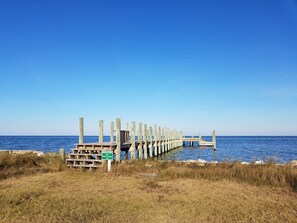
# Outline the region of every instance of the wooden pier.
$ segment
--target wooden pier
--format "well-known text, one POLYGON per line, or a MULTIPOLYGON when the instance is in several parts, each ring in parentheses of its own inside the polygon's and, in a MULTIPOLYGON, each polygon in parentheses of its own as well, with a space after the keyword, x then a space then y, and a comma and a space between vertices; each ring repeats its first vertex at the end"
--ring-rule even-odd
POLYGON ((119 162, 123 159, 128 159, 128 154, 130 153, 130 160, 141 159, 145 159, 157 157, 179 147, 183 147, 183 135, 181 131, 171 130, 167 128, 162 128, 155 125, 154 128, 154 132, 152 126, 149 127, 145 124, 139 123, 138 128, 138 135, 136 139, 136 124, 133 120, 131 123, 131 130, 127 122, 125 131, 121 129, 121 119, 117 118, 116 121, 116 130, 114 130, 114 122, 110 123, 110 142, 104 142, 103 127, 103 120, 99 121, 99 138, 98 142, 90 143, 84 143, 84 123, 83 118, 80 118, 79 123, 79 127, 80 131, 79 136, 79 142, 75 147, 70 154, 67 155, 66 164, 71 167, 86 168, 91 169, 100 167, 105 162, 102 159, 102 151, 113 151, 114 156, 114 160, 119 162), (114 133, 116 134, 114 138, 114 133))
POLYGON ((212 134, 212 141, 205 141, 201 136, 201 134, 199 137, 195 137, 193 136, 189 138, 183 137, 183 142, 186 143, 184 142, 189 142, 190 146, 193 146, 195 142, 196 142, 199 147, 211 147, 215 149, 216 149, 216 136, 215 129, 212 134))

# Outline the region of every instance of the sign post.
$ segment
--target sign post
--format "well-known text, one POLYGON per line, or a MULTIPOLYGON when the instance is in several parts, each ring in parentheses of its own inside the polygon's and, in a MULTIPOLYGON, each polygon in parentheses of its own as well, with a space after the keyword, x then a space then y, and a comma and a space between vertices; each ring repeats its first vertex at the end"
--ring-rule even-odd
POLYGON ((111 162, 113 159, 113 151, 110 151, 102 150, 102 160, 107 160, 108 162, 108 172, 112 171, 111 170, 111 162))

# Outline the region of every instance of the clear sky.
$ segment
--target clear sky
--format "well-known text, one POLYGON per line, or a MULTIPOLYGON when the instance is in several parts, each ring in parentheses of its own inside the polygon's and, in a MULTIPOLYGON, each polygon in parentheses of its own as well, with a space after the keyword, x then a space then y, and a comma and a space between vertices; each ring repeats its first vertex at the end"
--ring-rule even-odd
POLYGON ((107 135, 109 122, 120 116, 124 127, 126 121, 136 120, 151 125, 156 124, 182 130, 186 134, 210 134, 215 128, 218 135, 297 135, 297 0, 251 0, 247 1, 181 0, 177 1, 147 0, 124 1, 108 0, 85 1, 63 0, 32 1, 0 0, 0 74, 1 78, 0 99, 0 135, 78 135, 78 118, 84 116, 85 122, 86 134, 97 135, 98 121, 103 118, 107 135))

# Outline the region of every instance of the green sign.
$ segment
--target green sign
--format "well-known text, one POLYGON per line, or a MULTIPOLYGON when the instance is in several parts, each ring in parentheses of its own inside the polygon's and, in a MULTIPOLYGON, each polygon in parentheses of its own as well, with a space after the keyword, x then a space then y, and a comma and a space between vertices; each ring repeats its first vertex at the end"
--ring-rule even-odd
POLYGON ((102 160, 113 160, 113 151, 104 151, 103 149, 102 154, 102 160))

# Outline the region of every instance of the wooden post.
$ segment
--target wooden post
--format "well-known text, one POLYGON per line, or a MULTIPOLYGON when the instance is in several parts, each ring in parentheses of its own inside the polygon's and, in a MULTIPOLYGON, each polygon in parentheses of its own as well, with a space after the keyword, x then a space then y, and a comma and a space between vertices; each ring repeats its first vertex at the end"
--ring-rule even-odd
POLYGON ((114 142, 114 123, 112 120, 110 123, 110 142, 114 142))
POLYGON ((154 125, 154 143, 155 141, 154 146, 154 155, 157 156, 158 154, 158 144, 157 129, 157 125, 154 125))
POLYGON ((79 130, 80 128, 79 135, 79 144, 83 144, 84 140, 84 119, 81 117, 79 120, 79 130))
POLYGON ((161 138, 162 142, 161 140, 162 151, 163 155, 165 152, 165 146, 164 139, 165 141, 164 136, 164 128, 162 128, 161 138))
POLYGON ((214 129, 212 135, 212 140, 214 149, 216 149, 216 133, 214 129))
POLYGON ((178 135, 178 131, 176 129, 175 133, 176 143, 176 149, 178 146, 179 140, 177 139, 179 139, 178 135))
POLYGON ((170 132, 170 150, 172 150, 173 146, 173 136, 172 138, 173 135, 171 130, 170 132))
POLYGON ((165 133, 165 151, 168 152, 168 128, 166 128, 165 133))
POLYGON ((171 151, 173 147, 172 140, 172 129, 169 134, 170 134, 170 149, 171 151))
POLYGON ((132 160, 136 159, 136 154, 135 149, 136 151, 135 144, 135 121, 132 121, 131 124, 131 146, 129 150, 131 154, 131 158, 132 160))
POLYGON ((103 141, 103 120, 100 120, 99 123, 99 143, 103 143, 104 139, 103 141))
POLYGON ((61 160, 65 161, 65 149, 64 148, 60 148, 59 153, 61 160))
POLYGON ((144 154, 144 159, 145 159, 149 158, 146 156, 148 156, 147 145, 147 124, 144 124, 144 144, 143 148, 144 154))
POLYGON ((142 149, 143 145, 142 130, 142 123, 139 123, 138 134, 138 155, 139 159, 143 159, 143 153, 142 149))
POLYGON ((161 150, 161 127, 159 127, 158 130, 158 155, 161 155, 162 151, 161 150))
POLYGON ((167 132, 168 146, 167 145, 168 149, 168 153, 170 150, 170 129, 168 129, 167 132))
POLYGON ((118 118, 116 120, 116 145, 117 143, 116 152, 116 161, 120 162, 121 158, 121 120, 122 119, 118 118))
POLYGON ((153 128, 151 127, 149 127, 149 142, 150 140, 149 149, 149 157, 152 158, 153 156, 153 128))

